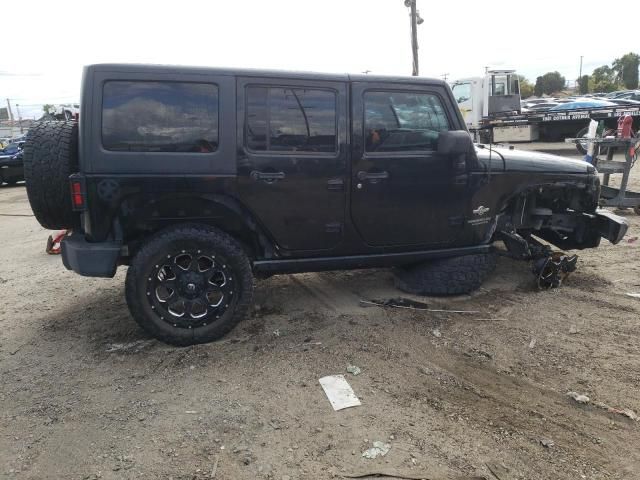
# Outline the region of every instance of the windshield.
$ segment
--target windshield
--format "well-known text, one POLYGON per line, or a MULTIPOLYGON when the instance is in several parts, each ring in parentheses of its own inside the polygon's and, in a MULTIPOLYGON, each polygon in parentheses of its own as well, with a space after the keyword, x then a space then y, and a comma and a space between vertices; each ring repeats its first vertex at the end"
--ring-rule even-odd
POLYGON ((452 88, 453 93, 457 103, 460 104, 470 100, 471 96, 471 87, 470 83, 461 83, 457 84, 454 84, 452 88))

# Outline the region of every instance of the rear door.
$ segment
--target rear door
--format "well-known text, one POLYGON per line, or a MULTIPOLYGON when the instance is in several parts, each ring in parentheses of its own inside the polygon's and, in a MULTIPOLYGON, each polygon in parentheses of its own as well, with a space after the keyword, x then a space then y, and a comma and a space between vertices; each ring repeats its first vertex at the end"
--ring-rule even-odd
POLYGON ((345 82, 293 80, 245 77, 237 79, 238 129, 238 185, 242 200, 282 249, 294 250, 326 250, 337 246, 342 238, 345 212, 347 101, 345 82))
POLYGON ((451 160, 436 154, 437 142, 440 131, 460 128, 459 120, 451 114, 456 107, 443 85, 428 86, 361 82, 352 84, 353 136, 351 214, 354 225, 366 243, 375 246, 423 245, 428 247, 449 246, 462 236, 464 212, 469 199, 466 186, 455 182, 456 175, 451 160))

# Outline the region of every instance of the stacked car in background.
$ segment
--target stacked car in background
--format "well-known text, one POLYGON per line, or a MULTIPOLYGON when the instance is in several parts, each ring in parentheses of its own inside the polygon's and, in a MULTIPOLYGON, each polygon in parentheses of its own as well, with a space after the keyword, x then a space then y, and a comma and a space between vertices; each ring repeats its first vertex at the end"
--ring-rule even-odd
POLYGON ((606 94, 602 93, 588 94, 578 96, 558 97, 546 97, 540 98, 530 97, 521 101, 522 109, 523 113, 551 111, 563 111, 584 108, 614 107, 622 105, 636 106, 640 105, 640 90, 626 90, 606 94))

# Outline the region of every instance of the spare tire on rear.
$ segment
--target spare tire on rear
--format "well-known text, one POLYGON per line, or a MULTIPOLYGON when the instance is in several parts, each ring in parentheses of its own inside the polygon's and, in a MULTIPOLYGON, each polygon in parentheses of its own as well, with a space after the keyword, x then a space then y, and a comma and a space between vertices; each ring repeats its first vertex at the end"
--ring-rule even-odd
POLYGON ((24 147, 24 171, 28 198, 35 217, 42 226, 48 229, 66 229, 75 227, 79 225, 79 215, 72 210, 69 176, 78 171, 78 123, 71 121, 46 121, 37 123, 29 130, 24 147))

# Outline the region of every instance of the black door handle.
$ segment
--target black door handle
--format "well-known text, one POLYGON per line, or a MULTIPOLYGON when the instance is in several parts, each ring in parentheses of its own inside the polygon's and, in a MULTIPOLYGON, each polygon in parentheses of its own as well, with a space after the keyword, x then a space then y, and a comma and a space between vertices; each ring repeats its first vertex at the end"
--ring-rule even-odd
POLYGON ((251 179, 256 181, 261 180, 268 181, 272 181, 284 179, 286 175, 284 172, 260 172, 255 170, 250 173, 251 179))
POLYGON ((372 172, 358 171, 357 176, 358 180, 362 181, 367 180, 378 180, 385 179, 389 178, 389 174, 387 171, 377 172, 372 172))

